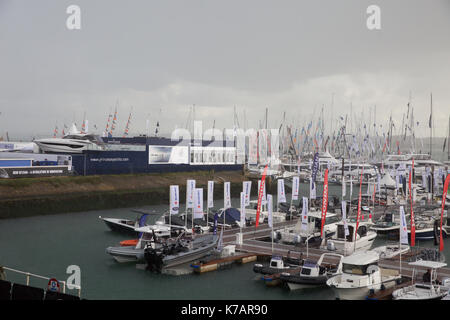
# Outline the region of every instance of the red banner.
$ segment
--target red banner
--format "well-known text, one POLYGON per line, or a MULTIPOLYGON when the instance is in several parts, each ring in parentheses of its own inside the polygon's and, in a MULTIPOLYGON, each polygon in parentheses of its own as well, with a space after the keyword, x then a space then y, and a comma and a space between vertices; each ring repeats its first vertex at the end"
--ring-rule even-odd
POLYGON ((439 250, 442 251, 443 251, 444 246, 443 241, 442 227, 444 210, 445 206, 446 197, 450 180, 450 174, 448 174, 445 181, 443 190, 442 205, 441 217, 440 226, 440 245, 439 250))
POLYGON ((411 228, 410 226, 411 232, 411 246, 415 246, 415 221, 413 208, 412 193, 413 192, 412 187, 412 177, 414 166, 414 160, 412 160, 412 169, 410 170, 409 179, 409 185, 410 205, 410 209, 411 223, 410 221, 411 228))
POLYGON ((328 169, 325 170, 324 180, 323 195, 322 208, 322 212, 321 219, 322 217, 321 230, 321 238, 323 235, 323 230, 325 222, 327 210, 328 202, 328 169))
POLYGON ((258 227, 259 223, 259 218, 261 209, 262 199, 264 191, 265 180, 268 167, 266 164, 261 180, 260 187, 258 195, 258 199, 256 217, 256 223, 255 228, 258 227))
POLYGON ((357 218, 356 221, 355 237, 355 241, 356 241, 357 233, 359 225, 359 223, 361 212, 361 194, 362 182, 363 172, 363 168, 362 168, 360 180, 360 186, 358 202, 357 218))

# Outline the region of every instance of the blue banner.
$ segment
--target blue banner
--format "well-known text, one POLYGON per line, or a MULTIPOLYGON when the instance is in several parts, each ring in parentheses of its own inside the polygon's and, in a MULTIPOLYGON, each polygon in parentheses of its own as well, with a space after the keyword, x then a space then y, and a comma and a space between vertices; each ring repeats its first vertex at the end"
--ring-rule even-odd
POLYGON ((312 186, 314 189, 314 185, 316 178, 319 167, 319 154, 317 151, 314 156, 312 168, 312 186))

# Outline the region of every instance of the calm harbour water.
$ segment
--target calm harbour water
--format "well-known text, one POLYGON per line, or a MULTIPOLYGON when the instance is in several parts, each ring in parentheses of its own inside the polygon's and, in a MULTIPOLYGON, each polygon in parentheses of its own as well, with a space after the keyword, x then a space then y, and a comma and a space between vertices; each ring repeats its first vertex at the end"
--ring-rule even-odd
MULTIPOLYGON (((0 220, 0 265, 63 280, 67 280, 66 268, 70 265, 79 265, 81 272, 82 299, 201 299, 249 299, 253 300, 276 299, 335 299, 332 291, 326 288, 290 292, 286 287, 266 287, 252 269, 254 264, 235 265, 230 269, 206 273, 201 275, 196 274, 180 276, 161 275, 138 269, 135 264, 118 264, 104 251, 107 246, 116 246, 128 237, 111 231, 98 216, 134 219, 138 215, 127 208, 120 209, 105 210, 0 220)), ((25 284, 25 277, 7 272, 8 280, 25 284)), ((143 209, 158 212, 168 210, 166 205, 142 207, 143 209)), ((31 285, 46 287, 46 281, 31 280, 31 285)), ((445 241, 445 257, 450 257, 449 242, 445 241)), ((420 243, 421 246, 433 247, 433 241, 420 243)), ((302 184, 300 192, 306 194, 307 186, 302 184)), ((341 191, 338 187, 330 188, 330 193, 341 191)), ((238 205, 238 199, 232 199, 233 205, 238 205)), ((224 200, 215 200, 218 207, 224 200)), ((377 244, 382 244, 383 240, 377 240, 377 244)), ((158 217, 153 216, 152 221, 158 217)))

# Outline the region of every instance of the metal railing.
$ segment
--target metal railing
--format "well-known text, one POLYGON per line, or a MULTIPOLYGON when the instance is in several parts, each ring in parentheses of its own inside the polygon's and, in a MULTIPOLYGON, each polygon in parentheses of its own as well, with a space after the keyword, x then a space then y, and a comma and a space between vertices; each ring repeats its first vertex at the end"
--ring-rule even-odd
MULTIPOLYGON (((0 266, 0 276, 2 272, 2 271, 6 270, 25 275, 26 277, 26 285, 29 286, 30 281, 30 277, 32 277, 49 281, 49 280, 53 278, 46 277, 28 272, 26 272, 7 267, 3 266, 0 266)), ((66 294, 66 281, 62 281, 58 280, 58 282, 62 284, 62 293, 66 294)), ((78 290, 78 297, 81 297, 81 286, 75 285, 71 285, 74 289, 78 290)))

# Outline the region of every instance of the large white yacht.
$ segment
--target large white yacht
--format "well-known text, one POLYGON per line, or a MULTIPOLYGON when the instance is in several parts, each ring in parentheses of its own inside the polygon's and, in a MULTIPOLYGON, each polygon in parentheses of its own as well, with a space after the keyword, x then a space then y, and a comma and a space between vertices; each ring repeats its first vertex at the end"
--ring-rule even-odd
POLYGON ((74 124, 73 124, 68 134, 61 138, 51 138, 39 139, 34 141, 39 147, 43 153, 81 153, 88 148, 96 149, 100 149, 103 144, 103 140, 97 135, 87 133, 83 133, 79 132, 74 124))

